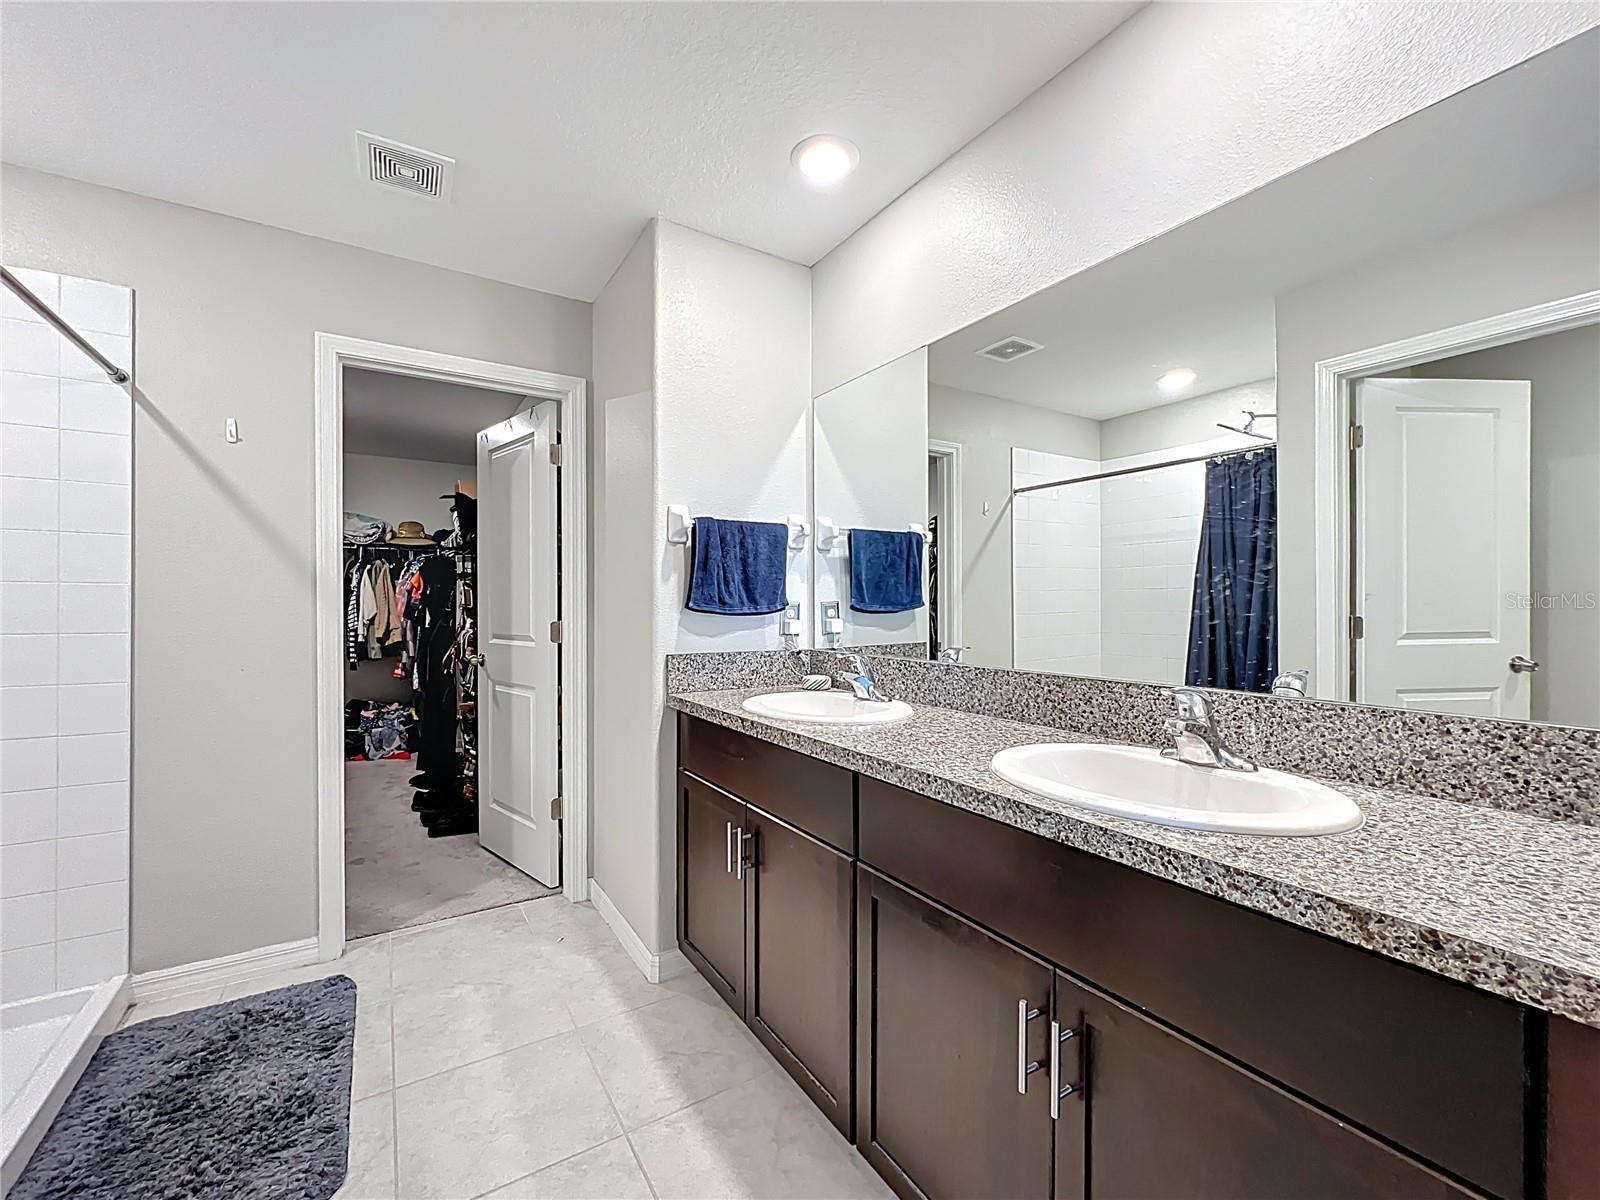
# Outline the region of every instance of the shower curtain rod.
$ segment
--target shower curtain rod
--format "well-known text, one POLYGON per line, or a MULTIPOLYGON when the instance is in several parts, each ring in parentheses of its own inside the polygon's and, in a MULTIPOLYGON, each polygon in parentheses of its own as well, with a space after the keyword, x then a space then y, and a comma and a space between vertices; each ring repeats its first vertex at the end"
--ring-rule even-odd
POLYGON ((129 374, 110 360, 36 296, 7 268, 0 266, 0 281, 48 324, 89 357, 103 370, 114 383, 123 384, 130 380, 129 374))
POLYGON ((1255 453, 1267 448, 1277 446, 1274 439, 1263 445, 1216 452, 1141 466, 1129 467, 1087 476, 1083 476, 1014 488, 1011 494, 1015 496, 1029 492, 1071 484, 1098 481, 1132 474, 1246 454, 1255 453))

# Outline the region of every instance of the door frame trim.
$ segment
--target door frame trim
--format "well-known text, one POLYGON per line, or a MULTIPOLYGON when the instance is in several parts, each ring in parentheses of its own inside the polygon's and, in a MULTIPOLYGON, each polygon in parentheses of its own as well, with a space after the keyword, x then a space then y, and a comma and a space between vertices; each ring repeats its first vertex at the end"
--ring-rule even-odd
POLYGON ((318 331, 314 336, 314 391, 317 815, 316 867, 318 960, 329 961, 344 953, 345 927, 342 588, 343 419, 342 372, 346 366, 555 400, 560 404, 562 537, 560 589, 563 627, 561 731, 563 812, 561 857, 564 897, 574 903, 588 898, 590 823, 589 743, 588 518, 587 457, 588 383, 582 378, 318 331))
POLYGON ((929 437, 928 456, 938 460, 938 469, 944 484, 944 525, 940 532, 940 566, 941 578, 940 605, 943 630, 942 646, 964 646, 962 600, 963 569, 962 548, 963 500, 962 484, 963 468, 963 443, 929 437))
POLYGON ((1312 692, 1320 700, 1352 701, 1352 652, 1349 630, 1353 601, 1354 472, 1348 432, 1353 416, 1353 386, 1358 379, 1430 361, 1573 329, 1600 322, 1600 289, 1449 327, 1316 362, 1314 369, 1315 636, 1316 656, 1312 692))

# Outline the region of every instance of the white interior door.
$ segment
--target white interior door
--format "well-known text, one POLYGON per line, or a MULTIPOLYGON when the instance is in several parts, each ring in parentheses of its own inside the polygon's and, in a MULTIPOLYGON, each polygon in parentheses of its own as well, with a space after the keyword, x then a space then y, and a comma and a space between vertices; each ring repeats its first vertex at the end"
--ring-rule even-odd
POLYGON ((1529 717, 1530 679, 1509 666, 1513 656, 1531 657, 1530 609, 1517 601, 1530 591, 1530 382, 1509 380, 1370 379, 1356 385, 1356 409, 1364 440, 1356 456, 1356 589, 1364 636, 1355 642, 1357 701, 1481 716, 1529 717))
POLYGON ((548 886, 560 886, 560 827, 552 807, 560 792, 559 749, 559 649, 551 625, 558 620, 558 471, 549 452, 558 430, 558 404, 546 400, 480 433, 477 440, 478 505, 477 610, 480 665, 478 700, 480 844, 548 886))

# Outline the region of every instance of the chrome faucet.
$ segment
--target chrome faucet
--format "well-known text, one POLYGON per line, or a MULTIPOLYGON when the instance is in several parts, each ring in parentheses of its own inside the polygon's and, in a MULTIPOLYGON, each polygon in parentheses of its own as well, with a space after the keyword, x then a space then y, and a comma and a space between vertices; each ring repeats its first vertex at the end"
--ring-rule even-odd
POLYGON ((1190 765, 1248 772, 1258 771, 1257 766, 1241 757, 1229 748, 1214 725, 1208 699, 1202 692, 1186 687, 1164 689, 1164 695, 1176 701, 1177 715, 1164 721, 1163 730, 1174 739, 1174 746, 1161 751, 1162 755, 1190 765))
POLYGON ((877 686, 864 656, 860 655, 850 655, 845 658, 844 672, 835 674, 836 680, 846 686, 857 699, 881 702, 887 702, 888 698, 877 686))

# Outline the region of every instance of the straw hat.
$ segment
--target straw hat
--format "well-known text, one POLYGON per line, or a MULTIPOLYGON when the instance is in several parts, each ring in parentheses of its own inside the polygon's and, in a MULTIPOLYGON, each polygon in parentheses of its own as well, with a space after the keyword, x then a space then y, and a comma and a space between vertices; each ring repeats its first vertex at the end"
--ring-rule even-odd
POLYGON ((415 521, 401 521, 387 539, 390 544, 413 546, 434 546, 435 539, 427 533, 422 523, 415 521))

